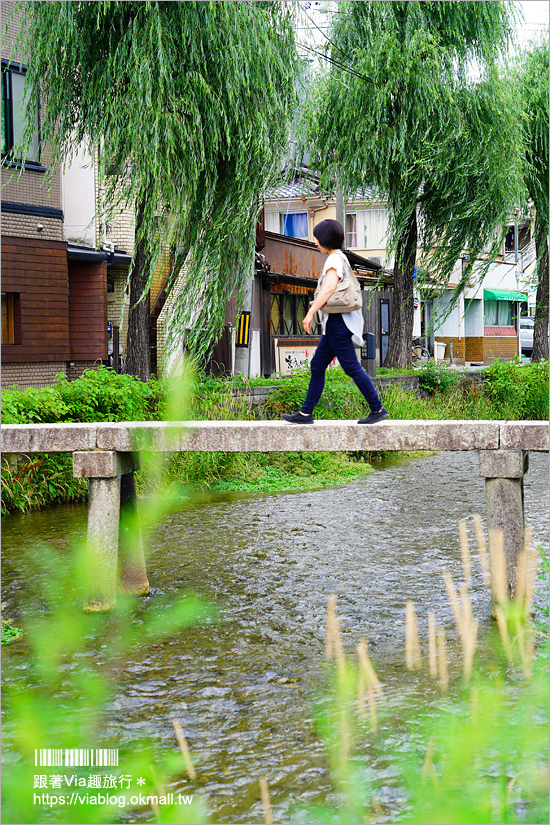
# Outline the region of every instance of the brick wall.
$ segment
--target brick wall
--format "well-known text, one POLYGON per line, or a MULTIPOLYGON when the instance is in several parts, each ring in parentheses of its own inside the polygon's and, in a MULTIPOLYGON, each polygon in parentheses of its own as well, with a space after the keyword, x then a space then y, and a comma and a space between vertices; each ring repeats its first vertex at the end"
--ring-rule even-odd
POLYGON ((99 150, 96 150, 94 157, 94 170, 97 212, 100 217, 98 224, 98 235, 97 242, 98 246, 105 241, 116 244, 116 249, 132 255, 134 250, 135 230, 135 211, 133 207, 127 207, 119 206, 113 211, 109 209, 109 205, 104 202, 104 187, 100 185, 99 174, 99 150))
POLYGON ((70 381, 77 379, 83 374, 85 370, 100 366, 100 362, 98 360, 92 361, 89 360, 85 361, 81 361, 71 362, 66 365, 66 371, 67 379, 70 381))
MULTIPOLYGON (((3 167, 1 171, 2 200, 48 207, 61 208, 61 185, 58 164, 54 168, 51 183, 44 185, 45 177, 44 172, 28 168, 23 171, 17 168, 3 167)), ((19 31, 21 15, 19 11, 11 21, 2 43, 2 57, 7 59, 10 55, 12 45, 19 31)), ((4 33, 8 18, 15 4, 14 0, 3 0, 1 6, 0 25, 4 33)), ((43 167, 49 168, 51 164, 51 153, 47 145, 41 144, 40 162, 43 167)), ((21 56, 17 53, 11 56, 14 62, 20 62, 21 56)), ((34 222, 44 223, 46 233, 46 226, 42 218, 34 222)), ((45 100, 41 100, 42 108, 45 100)))
POLYGON ((465 339, 466 345, 466 353, 465 357, 467 361, 483 363, 484 359, 484 339, 481 335, 480 337, 468 337, 465 339))
POLYGON ((46 239, 59 241, 63 241, 63 221, 58 218, 54 218, 38 216, 31 216, 22 214, 2 212, 2 236, 33 238, 42 241, 46 239), (37 229, 38 225, 43 225, 43 230, 37 229))
POLYGON ((488 364, 497 358, 501 360, 512 360, 518 353, 518 340, 517 336, 485 336, 483 340, 484 352, 483 362, 488 364))
POLYGON ((455 337, 444 337, 436 336, 435 342, 446 343, 445 358, 450 359, 450 342, 453 341, 453 362, 464 363, 465 360, 468 360, 465 355, 466 347, 465 341, 468 339, 455 337))
POLYGON ((446 342, 445 356, 447 360, 450 355, 449 342, 453 339, 453 361, 458 362, 464 361, 484 363, 488 364, 497 358, 504 360, 511 360, 518 352, 518 341, 517 336, 487 336, 467 337, 459 340, 455 338, 436 338, 436 341, 446 342), (457 357, 457 347, 461 355, 457 357))
POLYGON ((11 388, 15 384, 20 389, 34 388, 39 389, 52 385, 57 375, 61 373, 71 380, 79 378, 85 370, 99 366, 100 361, 89 361, 65 362, 38 362, 30 364, 2 364, 1 375, 1 389, 11 388))
POLYGON ((66 374, 67 362, 61 362, 12 363, 3 363, 1 371, 1 385, 3 389, 10 387, 15 383, 21 389, 26 389, 30 387, 37 388, 41 388, 51 386, 55 378, 56 374, 61 373, 66 374))

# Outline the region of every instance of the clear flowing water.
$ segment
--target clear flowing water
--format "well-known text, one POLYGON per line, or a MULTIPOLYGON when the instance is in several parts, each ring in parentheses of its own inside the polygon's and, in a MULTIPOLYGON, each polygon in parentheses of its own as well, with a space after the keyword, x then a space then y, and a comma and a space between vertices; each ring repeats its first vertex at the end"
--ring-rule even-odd
MULTIPOLYGON (((275 821, 289 821, 296 803, 318 805, 330 798, 332 790, 325 754, 311 722, 311 711, 322 682, 325 614, 328 594, 336 594, 346 650, 353 652, 360 637, 368 638, 370 654, 387 692, 400 692, 404 681, 404 606, 407 599, 415 601, 422 635, 426 635, 426 613, 431 609, 448 631, 453 651, 453 619, 440 570, 445 566, 459 579, 461 568, 457 531, 458 520, 484 511, 484 487, 476 453, 443 453, 414 460, 394 459, 380 466, 369 476, 344 487, 301 493, 269 495, 215 495, 166 518, 152 535, 149 575, 154 595, 146 602, 153 611, 157 593, 178 595, 192 591, 221 606, 219 622, 194 626, 131 657, 118 677, 116 698, 109 710, 108 733, 123 741, 147 734, 175 747, 170 716, 175 713, 182 721, 199 769, 195 789, 207 799, 212 823, 263 822, 258 790, 258 776, 268 776, 275 821)), ((73 506, 8 517, 3 522, 3 600, 15 616, 34 608, 25 586, 30 573, 22 548, 45 542, 63 555, 75 539, 85 536, 86 506, 73 506)), ((534 527, 536 542, 548 546, 548 456, 532 453, 525 481, 526 522, 534 527)), ((490 599, 474 562, 473 609, 483 626, 490 624, 490 599)), ((4 649, 5 663, 17 665, 25 656, 19 643, 4 649)), ((183 776, 171 789, 189 794, 189 784, 183 776)))

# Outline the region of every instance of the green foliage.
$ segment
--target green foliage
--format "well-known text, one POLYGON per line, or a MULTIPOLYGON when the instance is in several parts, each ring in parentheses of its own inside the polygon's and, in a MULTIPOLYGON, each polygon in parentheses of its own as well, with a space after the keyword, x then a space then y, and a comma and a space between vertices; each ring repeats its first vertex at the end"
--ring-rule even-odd
POLYGON ((9 644, 23 635, 23 631, 21 628, 13 626, 10 621, 2 618, 1 621, 1 645, 5 645, 9 644))
POLYGON ((283 2, 122 2, 62 3, 22 2, 23 28, 17 48, 28 65, 27 81, 35 100, 41 87, 42 140, 51 146, 53 160, 64 160, 79 143, 102 147, 98 169, 111 215, 125 205, 144 207, 135 243, 143 238, 153 259, 165 247, 175 250, 174 277, 187 258, 183 287, 177 291, 173 321, 180 333, 186 329, 186 346, 199 353, 205 352, 222 328, 226 303, 248 274, 254 251, 254 226, 264 188, 279 170, 280 159, 288 144, 288 128, 296 98, 296 80, 300 64, 295 47, 289 7, 283 2))
POLYGON ((208 488, 219 491, 252 492, 262 492, 269 493, 310 489, 341 484, 372 473, 372 467, 361 453, 297 453, 183 453, 170 458, 166 463, 165 470, 168 478, 175 484, 187 483, 199 488, 208 488))
POLYGON ((539 362, 522 366, 518 359, 511 361, 502 362, 498 361, 493 362, 484 375, 484 391, 495 406, 511 410, 510 419, 534 419, 543 420, 548 418, 549 412, 549 379, 548 374, 549 366, 548 362, 539 362))
MULTIPOLYGON (((2 423, 50 423, 137 420, 148 420, 158 413, 159 407, 165 406, 165 387, 154 378, 145 384, 133 376, 118 375, 111 369, 102 367, 88 370, 78 379, 69 383, 64 375, 58 375, 53 387, 21 390, 14 388, 2 391, 2 423)), ((87 495, 87 480, 72 478, 72 456, 64 454, 37 454, 31 457, 3 455, 1 480, 2 494, 1 509, 3 513, 57 503, 84 500, 87 495)))
POLYGON ((2 407, 2 423, 7 424, 51 422, 55 423, 68 420, 71 413, 68 407, 63 401, 55 387, 48 387, 40 389, 28 388, 20 391, 15 384, 11 389, 5 389, 1 391, 2 407))
POLYGON ((33 454, 32 456, 18 455, 3 455, 1 461, 1 510, 2 514, 15 510, 25 511, 32 508, 45 506, 60 502, 80 501, 86 498, 88 487, 86 479, 74 479, 72 469, 72 454, 33 454))
POLYGON ((331 187, 338 177, 347 196, 357 199, 357 192, 372 188, 373 197, 387 198, 389 222, 388 254, 395 255, 394 278, 399 308, 391 324, 394 330, 399 323, 399 337, 390 332, 388 363, 401 367, 409 363, 413 324, 412 300, 414 265, 418 272, 417 286, 425 282, 446 286, 461 255, 467 250, 473 265, 464 269, 453 299, 473 276, 480 281, 501 248, 502 232, 513 204, 526 200, 523 184, 523 149, 516 115, 517 101, 512 88, 499 77, 496 57, 506 53, 516 12, 512 2, 409 2, 405 0, 379 0, 375 2, 340 2, 329 38, 340 63, 314 77, 305 128, 305 146, 312 145, 310 166, 322 170, 321 186, 331 187), (471 61, 475 60, 479 78, 471 79, 471 61))
POLYGON ((458 373, 451 368, 443 364, 439 364, 431 359, 418 373, 420 387, 432 393, 439 391, 444 392, 456 387, 458 385, 459 377, 458 373))
POLYGON ((340 54, 353 56, 353 68, 363 76, 355 77, 336 65, 315 83, 315 97, 310 113, 308 137, 313 143, 312 165, 323 170, 323 182, 328 183, 337 173, 348 194, 369 185, 389 199, 390 248, 395 250, 417 205, 421 209, 420 245, 430 257, 429 274, 445 284, 464 248, 470 250, 473 261, 488 243, 496 254, 498 243, 494 236, 518 193, 521 150, 515 127, 515 111, 508 86, 501 83, 495 69, 495 57, 506 50, 513 23, 513 4, 498 2, 427 3, 393 2, 340 2, 331 37, 340 54), (468 79, 468 64, 473 58, 477 59, 481 77, 475 84, 468 79))
POLYGON ((146 383, 131 375, 119 375, 109 368, 101 367, 96 369, 86 370, 82 377, 74 381, 69 381, 60 374, 54 387, 57 391, 63 403, 70 409, 72 418, 63 419, 85 422, 102 421, 130 421, 151 419, 154 415, 162 394, 162 388, 155 378, 146 383))
POLYGON ((155 378, 145 383, 130 375, 118 375, 111 368, 100 367, 86 370, 81 377, 73 381, 68 381, 65 375, 59 373, 53 386, 37 390, 32 388, 21 390, 15 387, 2 391, 2 423, 41 423, 148 420, 154 416, 163 394, 163 387, 155 378))
POLYGON ((548 225, 549 213, 549 192, 548 188, 549 168, 549 101, 548 97, 549 77, 549 59, 548 38, 541 38, 531 44, 517 59, 510 78, 515 92, 519 90, 522 103, 521 124, 523 131, 527 164, 525 172, 525 180, 529 195, 533 201, 540 219, 548 225))

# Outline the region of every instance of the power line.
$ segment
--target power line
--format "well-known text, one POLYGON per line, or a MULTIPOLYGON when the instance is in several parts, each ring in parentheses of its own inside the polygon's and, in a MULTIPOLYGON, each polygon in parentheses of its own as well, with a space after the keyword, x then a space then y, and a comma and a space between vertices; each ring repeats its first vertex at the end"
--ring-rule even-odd
POLYGON ((316 28, 320 31, 323 36, 331 46, 344 55, 344 57, 348 58, 350 57, 332 41, 324 32, 319 26, 308 14, 305 8, 303 10, 305 15, 316 28))
POLYGON ((374 84, 374 80, 360 73, 332 57, 331 57, 301 43, 297 43, 297 46, 315 54, 315 55, 340 68, 345 72, 351 75, 364 80, 370 83, 374 84))

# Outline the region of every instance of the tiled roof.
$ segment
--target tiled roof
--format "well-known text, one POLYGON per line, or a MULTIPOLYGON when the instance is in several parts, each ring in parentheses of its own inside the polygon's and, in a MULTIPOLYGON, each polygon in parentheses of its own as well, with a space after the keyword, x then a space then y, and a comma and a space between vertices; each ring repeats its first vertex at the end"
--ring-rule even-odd
MULTIPOLYGON (((314 197, 319 198, 327 195, 320 192, 318 183, 306 177, 297 179, 293 182, 280 182, 271 190, 265 193, 265 201, 274 200, 297 199, 303 197, 314 197)), ((358 189, 349 197, 348 202, 356 203, 360 204, 362 200, 366 203, 373 200, 379 200, 383 199, 372 189, 367 187, 358 189)), ((334 198, 333 193, 329 193, 328 198, 334 198)))
POLYGON ((320 197, 318 184, 306 178, 302 178, 291 182, 280 182, 271 190, 265 194, 265 200, 279 199, 278 200, 306 197, 320 197))

